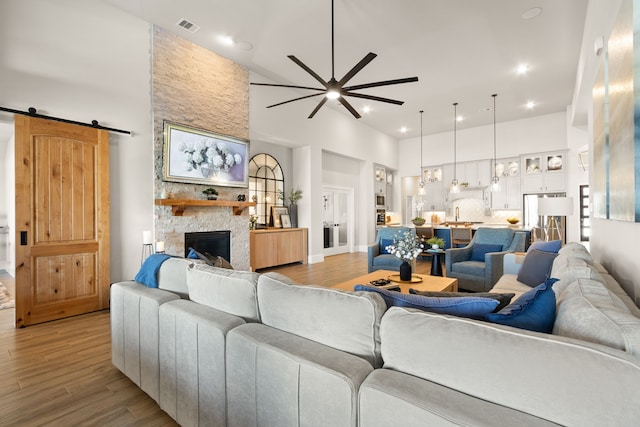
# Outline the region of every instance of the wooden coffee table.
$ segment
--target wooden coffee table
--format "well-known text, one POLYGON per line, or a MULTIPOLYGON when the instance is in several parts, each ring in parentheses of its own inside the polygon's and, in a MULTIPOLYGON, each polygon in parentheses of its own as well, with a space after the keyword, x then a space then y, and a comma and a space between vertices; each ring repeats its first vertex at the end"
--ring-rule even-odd
MULTIPOLYGON (((421 282, 397 282, 393 281, 387 286, 381 287, 384 288, 393 285, 400 286, 402 293, 409 293, 409 287, 419 291, 450 292, 458 292, 458 282, 456 278, 441 277, 421 274, 412 274, 413 277, 417 276, 423 279, 421 282)), ((330 288, 353 291, 354 286, 357 284, 370 285, 371 280, 386 279, 393 275, 398 275, 397 271, 379 270, 332 286, 330 288)))

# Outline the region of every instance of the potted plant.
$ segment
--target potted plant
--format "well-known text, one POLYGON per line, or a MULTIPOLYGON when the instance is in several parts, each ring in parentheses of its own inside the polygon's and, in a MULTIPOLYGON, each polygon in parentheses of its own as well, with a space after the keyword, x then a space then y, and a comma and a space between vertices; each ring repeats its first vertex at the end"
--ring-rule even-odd
POLYGON ((444 240, 441 238, 435 236, 430 238, 429 238, 426 243, 430 245, 432 249, 435 249, 444 248, 445 244, 444 240))
POLYGON ((208 200, 217 200, 218 192, 215 188, 211 187, 208 188, 202 191, 203 194, 205 194, 208 200))
POLYGON ((412 219, 412 223, 417 226, 421 226, 425 224, 426 220, 423 218, 418 216, 412 219))

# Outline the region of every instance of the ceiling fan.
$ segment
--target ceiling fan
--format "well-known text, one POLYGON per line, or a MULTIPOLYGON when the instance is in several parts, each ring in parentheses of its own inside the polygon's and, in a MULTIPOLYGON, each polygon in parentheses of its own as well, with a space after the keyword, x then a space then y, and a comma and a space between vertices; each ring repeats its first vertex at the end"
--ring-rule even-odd
POLYGON ((317 93, 296 98, 286 101, 267 106, 267 108, 271 108, 292 102, 317 96, 325 95, 308 117, 312 119, 322 106, 330 99, 336 99, 357 119, 362 117, 344 97, 348 96, 399 105, 401 105, 405 102, 387 98, 353 92, 355 90, 413 82, 418 81, 418 77, 413 77, 381 81, 371 83, 349 86, 344 85, 377 56, 375 53, 370 52, 338 81, 335 79, 334 48, 334 0, 331 0, 331 59, 332 75, 330 80, 326 81, 301 61, 293 55, 288 55, 289 58, 313 77, 322 84, 323 88, 318 88, 305 86, 261 83, 250 83, 253 85, 263 86, 282 87, 317 91, 317 93))

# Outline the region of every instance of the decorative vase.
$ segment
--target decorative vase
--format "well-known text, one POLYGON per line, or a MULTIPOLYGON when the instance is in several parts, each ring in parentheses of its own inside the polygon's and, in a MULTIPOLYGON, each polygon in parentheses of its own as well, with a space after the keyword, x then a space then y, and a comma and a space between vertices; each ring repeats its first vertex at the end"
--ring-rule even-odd
POLYGON ((403 261, 399 268, 400 276, 400 280, 405 281, 410 281, 412 276, 412 270, 411 265, 408 261, 403 261))
POLYGON ((289 213, 291 225, 292 228, 297 228, 298 226, 298 213, 297 204, 295 203, 291 203, 289 207, 289 213))
POLYGON ((437 244, 433 244, 431 245, 432 249, 436 250, 439 249, 439 245, 437 244))

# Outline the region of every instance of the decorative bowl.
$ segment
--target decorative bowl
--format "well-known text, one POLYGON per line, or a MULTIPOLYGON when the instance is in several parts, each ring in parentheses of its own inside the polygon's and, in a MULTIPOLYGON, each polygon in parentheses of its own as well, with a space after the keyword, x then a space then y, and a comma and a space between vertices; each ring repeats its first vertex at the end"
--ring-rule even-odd
POLYGON ((412 221, 413 224, 417 226, 421 226, 425 224, 426 220, 423 218, 414 218, 412 221))
POLYGON ((517 218, 507 218, 507 222, 508 222, 513 225, 517 224, 519 221, 519 219, 517 218))

